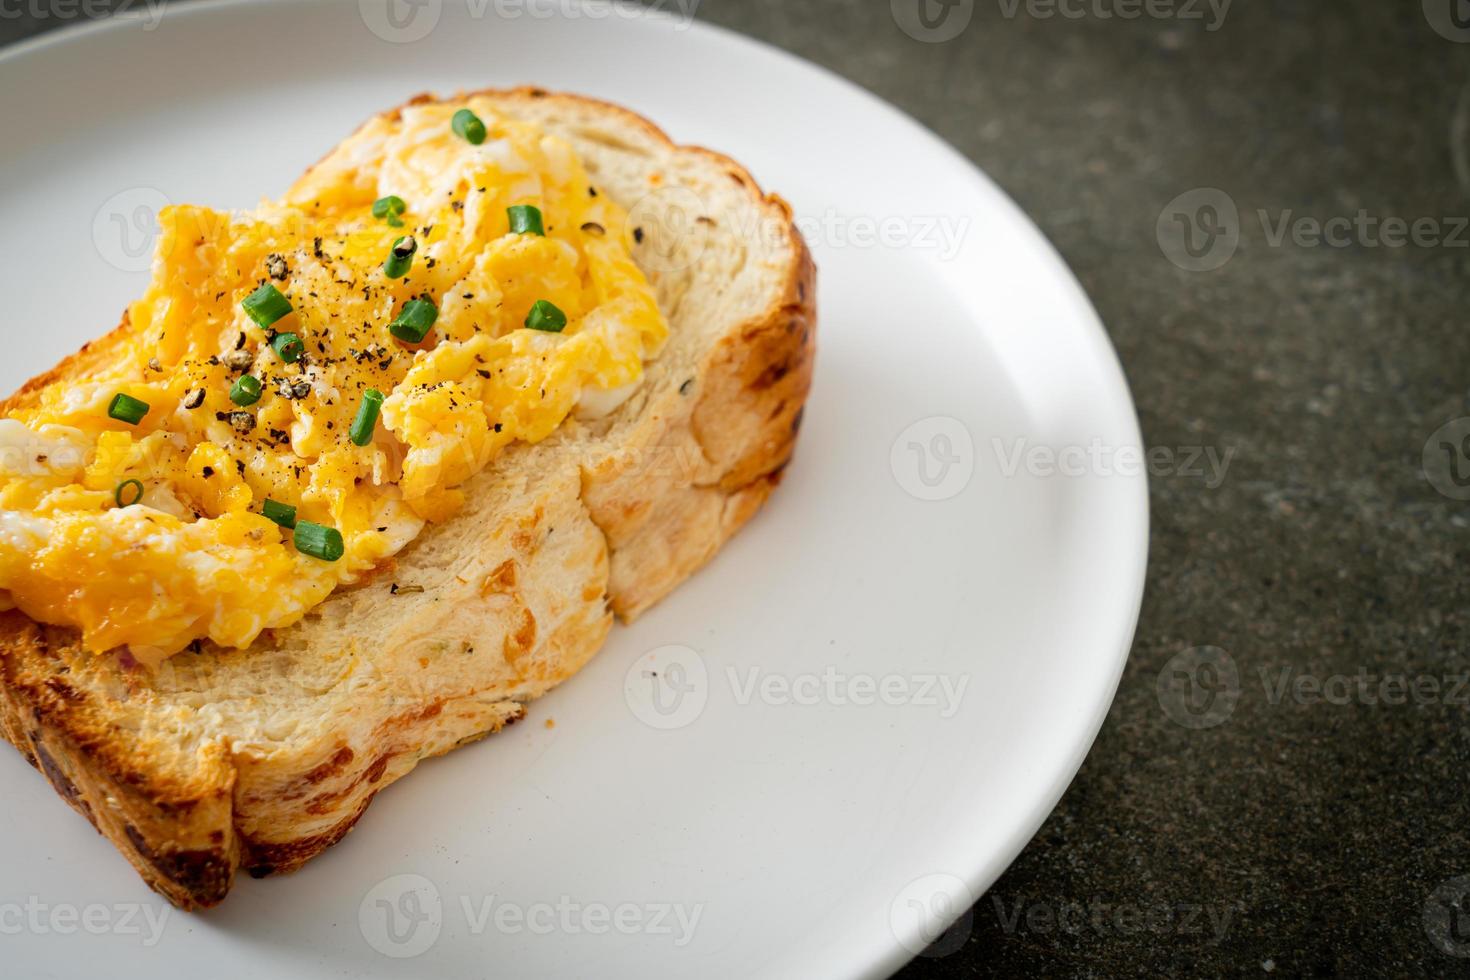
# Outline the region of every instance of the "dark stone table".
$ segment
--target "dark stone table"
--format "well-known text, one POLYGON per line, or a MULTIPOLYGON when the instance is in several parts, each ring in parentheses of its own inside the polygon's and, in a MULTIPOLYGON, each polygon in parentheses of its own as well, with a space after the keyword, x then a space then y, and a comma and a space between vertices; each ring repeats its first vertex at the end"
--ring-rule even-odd
MULTIPOLYGON (((930 28, 914 16, 915 1, 704 0, 698 16, 771 41, 850 77, 934 127, 997 180, 1055 242, 1095 302, 1123 359, 1149 446, 1171 449, 1175 465, 1153 476, 1149 582, 1136 641, 1115 705, 1081 773, 1035 840, 957 929, 901 976, 1470 976, 1470 793, 1470 589, 1454 571, 1470 550, 1470 421, 1437 429, 1470 415, 1470 4, 1459 0, 991 0, 927 0, 930 28), (1186 447, 1210 448, 1229 468, 1185 465, 1186 447)), ((65 23, 2 0, 0 43, 65 23)))

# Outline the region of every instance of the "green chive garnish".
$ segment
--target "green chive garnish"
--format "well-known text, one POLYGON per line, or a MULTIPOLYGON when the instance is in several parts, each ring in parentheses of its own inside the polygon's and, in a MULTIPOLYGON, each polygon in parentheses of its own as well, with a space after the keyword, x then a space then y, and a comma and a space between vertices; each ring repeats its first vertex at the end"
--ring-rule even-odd
POLYGON ((559 333, 565 328, 567 321, 565 313, 553 304, 545 300, 538 300, 533 305, 525 321, 525 326, 531 329, 554 333, 559 333))
POLYGON ((406 303, 395 320, 389 326, 390 333, 395 337, 407 343, 420 343, 431 329, 437 319, 438 309, 430 300, 416 299, 406 303))
POLYGON ((294 363, 300 359, 304 350, 304 346, 299 336, 295 333, 287 332, 277 335, 271 342, 272 347, 280 358, 287 363, 294 363))
POLYGON ((132 425, 137 425, 151 409, 149 404, 122 393, 117 393, 110 402, 107 413, 110 418, 132 425))
POLYGON ((384 219, 390 227, 400 227, 404 224, 400 219, 401 215, 405 213, 407 205, 403 199, 395 195, 391 195, 375 201, 372 207, 372 213, 375 218, 384 219))
POLYGON ((139 503, 144 495, 145 489, 141 481, 134 479, 129 479, 118 484, 114 495, 118 508, 125 508, 139 503))
POLYGON ((233 403, 240 406, 248 406, 256 403, 261 396, 262 386, 260 381, 249 374, 240 376, 232 386, 229 395, 233 403))
POLYGON ((545 236, 543 224, 542 213, 537 207, 528 205, 516 205, 507 208, 510 232, 514 234, 533 234, 539 236, 545 236))
POLYGON ((452 128, 455 133, 474 145, 479 145, 483 143, 486 137, 486 129, 482 120, 469 109, 460 109, 454 116, 452 120, 452 128))
POLYGON ((298 551, 326 561, 333 562, 339 560, 345 552, 344 542, 341 534, 337 529, 305 521, 301 521, 296 524, 294 531, 294 544, 298 551))
POLYGON ((274 285, 267 283, 262 285, 242 301, 242 306, 250 317, 262 328, 268 328, 283 317, 292 312, 292 304, 274 285))
POLYGON ((280 503, 271 499, 267 498, 262 505, 262 515, 284 528, 293 529, 297 526, 296 515, 296 507, 280 503))
POLYGON ((388 257, 383 266, 385 274, 392 279, 402 278, 409 272, 417 247, 416 239, 412 235, 399 238, 392 244, 388 257))
POLYGON ((364 393, 358 412, 349 430, 350 439, 355 445, 364 446, 371 442, 384 396, 379 390, 367 389, 364 393))

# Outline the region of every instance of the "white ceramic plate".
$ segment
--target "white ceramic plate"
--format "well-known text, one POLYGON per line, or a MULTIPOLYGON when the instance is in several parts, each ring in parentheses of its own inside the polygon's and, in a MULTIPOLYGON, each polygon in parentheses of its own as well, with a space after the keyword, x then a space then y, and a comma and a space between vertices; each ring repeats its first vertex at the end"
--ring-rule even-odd
POLYGON ((0 954, 12 975, 315 977, 361 976, 846 977, 888 974, 988 887, 1041 824, 1077 769, 1110 703, 1136 621, 1147 551, 1146 480, 1129 461, 1140 440, 1126 385, 1100 324, 1073 278, 1029 221, 959 155, 896 110, 813 66, 736 36, 679 20, 538 1, 403 4, 392 21, 371 3, 277 2, 186 4, 161 19, 95 25, 21 46, 0 57, 0 207, 9 241, 0 268, 6 391, 108 327, 144 285, 151 211, 166 200, 244 207, 277 192, 366 116, 420 91, 530 83, 589 93, 636 108, 681 140, 723 149, 795 205, 820 266, 819 366, 796 462, 768 509, 708 568, 633 628, 619 628, 588 670, 532 708, 527 723, 422 768, 379 799, 349 838, 294 876, 257 882, 244 877, 221 909, 196 917, 170 911, 14 752, 0 754, 0 954))

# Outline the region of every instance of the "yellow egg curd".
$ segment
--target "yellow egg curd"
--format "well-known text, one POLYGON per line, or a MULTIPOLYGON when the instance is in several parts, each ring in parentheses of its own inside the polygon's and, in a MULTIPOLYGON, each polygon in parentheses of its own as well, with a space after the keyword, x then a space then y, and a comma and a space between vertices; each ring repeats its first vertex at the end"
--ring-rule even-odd
POLYGON ((93 652, 128 647, 137 659, 153 664, 203 638, 224 646, 246 647, 265 629, 290 626, 326 597, 410 544, 428 522, 445 521, 463 504, 462 485, 515 439, 534 443, 552 434, 581 402, 630 390, 669 331, 649 283, 632 260, 624 213, 592 184, 570 144, 473 98, 456 104, 423 104, 372 121, 304 176, 283 199, 243 213, 179 205, 162 211, 151 284, 116 335, 0 422, 0 599, 39 621, 77 627, 93 652))

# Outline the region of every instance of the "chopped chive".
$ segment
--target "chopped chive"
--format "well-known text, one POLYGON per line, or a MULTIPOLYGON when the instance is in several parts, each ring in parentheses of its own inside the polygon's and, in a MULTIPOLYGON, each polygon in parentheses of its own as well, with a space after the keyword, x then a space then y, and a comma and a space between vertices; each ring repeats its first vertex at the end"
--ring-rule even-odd
POLYGON ((286 332, 277 335, 271 342, 271 346, 282 360, 287 363, 294 363, 300 359, 304 351, 304 346, 299 336, 294 333, 286 332))
POLYGON ((232 402, 242 407, 255 404, 261 397, 262 386, 260 381, 247 373, 236 380, 232 386, 229 395, 232 402))
POLYGON ((268 328, 283 317, 292 312, 293 307, 288 299, 272 284, 267 283, 262 285, 242 301, 242 305, 248 315, 262 328, 268 328))
POLYGON ((452 120, 452 130, 457 134, 473 145, 479 145, 483 143, 486 137, 486 129, 484 123, 474 112, 467 108, 457 111, 452 120))
POLYGON ((538 300, 533 305, 525 321, 525 326, 531 329, 554 333, 560 333, 565 327, 568 321, 565 313, 553 304, 545 300, 538 300))
POLYGON ((511 234, 531 234, 539 236, 545 236, 542 214, 537 207, 529 205, 516 205, 507 208, 510 230, 511 234))
POLYGON ((393 242, 383 268, 386 275, 392 279, 402 278, 409 272, 417 247, 416 239, 410 235, 401 237, 393 242))
POLYGON ((145 489, 141 481, 134 478, 120 482, 115 490, 115 500, 119 508, 125 508, 139 503, 144 495, 145 489), (128 490, 136 491, 129 495, 128 490))
POLYGON ((337 529, 301 520, 295 525, 293 541, 298 551, 326 561, 333 562, 338 560, 346 553, 342 534, 337 529))
POLYGON ((376 200, 372 207, 372 215, 376 218, 385 220, 390 227, 400 227, 404 224, 400 219, 401 215, 405 213, 407 206, 403 199, 395 195, 390 195, 376 200))
POLYGON ((432 328, 438 316, 438 309, 431 301, 424 299, 415 299, 406 303, 395 320, 390 324, 389 329, 393 336, 407 343, 420 343, 432 328))
POLYGON ((349 435, 354 445, 365 446, 371 441, 384 397, 380 391, 368 388, 364 393, 358 412, 350 428, 349 435))
POLYGON ((280 503, 272 499, 267 498, 263 503, 262 510, 264 516, 283 528, 292 529, 296 528, 296 507, 280 503))
POLYGON ((147 403, 122 393, 117 393, 111 401, 107 413, 110 418, 132 425, 138 424, 149 411, 151 406, 147 403))

